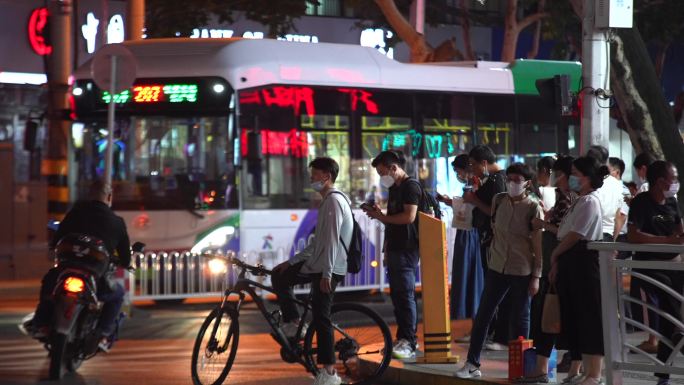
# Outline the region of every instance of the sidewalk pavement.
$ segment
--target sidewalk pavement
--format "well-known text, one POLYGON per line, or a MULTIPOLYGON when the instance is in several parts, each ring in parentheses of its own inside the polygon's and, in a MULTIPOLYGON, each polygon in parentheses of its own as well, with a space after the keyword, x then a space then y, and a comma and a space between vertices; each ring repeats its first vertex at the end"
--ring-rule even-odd
MULTIPOLYGON (((481 358, 481 368, 483 377, 476 379, 460 379, 455 377, 455 372, 464 364, 469 344, 465 343, 452 343, 452 356, 459 356, 459 362, 455 364, 417 364, 414 359, 402 361, 393 359, 389 367, 382 378, 383 382, 395 385, 488 385, 511 384, 508 380, 508 351, 483 351, 481 358)), ((653 385, 657 383, 656 378, 650 373, 623 372, 623 385, 653 385)), ((467 321, 452 321, 452 336, 457 338, 463 336, 470 330, 471 322, 467 321)), ((646 338, 645 333, 632 333, 629 338, 635 346, 646 338)), ((684 384, 684 376, 672 376, 671 384, 684 384)), ((675 366, 684 366, 684 357, 680 356, 675 362, 675 366)), ((641 363, 647 363, 649 359, 633 356, 632 359, 641 363)), ((566 373, 557 373, 557 384, 566 377, 566 373)), ((422 344, 422 324, 420 324, 418 332, 419 340, 422 344)), ((564 351, 559 351, 558 360, 560 361, 564 351)), ((396 329, 392 327, 393 334, 396 329)), ((418 356, 423 355, 420 351, 418 356)))

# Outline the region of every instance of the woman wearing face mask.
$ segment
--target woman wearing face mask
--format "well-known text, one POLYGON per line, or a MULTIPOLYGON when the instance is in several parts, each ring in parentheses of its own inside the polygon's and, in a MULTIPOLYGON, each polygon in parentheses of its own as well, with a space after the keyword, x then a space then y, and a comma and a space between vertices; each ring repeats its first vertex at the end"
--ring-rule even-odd
POLYGON ((584 385, 592 385, 599 384, 603 359, 603 336, 601 314, 600 279, 598 253, 587 248, 587 242, 602 240, 602 209, 596 190, 602 186, 604 178, 609 172, 607 166, 599 164, 597 160, 591 157, 581 157, 573 161, 572 173, 568 180, 570 189, 576 192, 580 195, 561 222, 557 235, 560 242, 551 255, 551 268, 549 272, 549 282, 556 287, 560 302, 562 334, 568 343, 569 351, 581 354, 584 367, 584 378, 570 372, 564 383, 580 383, 584 385))
MULTIPOLYGON (((558 334, 544 334, 541 329, 541 322, 544 298, 549 290, 548 273, 551 264, 550 259, 554 248, 558 245, 557 234, 559 225, 571 206, 578 197, 577 193, 569 189, 569 180, 572 170, 573 157, 568 156, 557 159, 552 166, 554 178, 556 198, 554 206, 548 211, 543 220, 537 218, 533 219, 533 228, 538 229, 543 229, 542 242, 543 265, 539 294, 533 298, 531 310, 532 319, 530 336, 534 341, 536 352, 536 369, 526 377, 520 378, 515 382, 522 383, 549 383, 548 366, 552 351, 557 344, 558 334)), ((570 352, 572 362, 568 371, 570 380, 579 378, 579 373, 581 366, 581 354, 577 352, 570 352)))
MULTIPOLYGON (((453 218, 452 227, 457 229, 453 248, 452 281, 450 300, 451 319, 468 319, 474 316, 479 305, 484 281, 480 249, 479 235, 472 225, 472 205, 464 203, 461 197, 450 198, 445 195, 438 195, 437 199, 453 208, 453 218)), ((459 184, 465 192, 473 189, 468 170, 469 166, 469 154, 461 154, 452 160, 452 167, 457 176, 459 184)), ((462 342, 469 342, 466 340, 458 340, 462 342)))
MULTIPOLYGON (((635 243, 684 244, 684 228, 677 202, 676 197, 680 187, 677 170, 672 163, 665 161, 654 161, 648 168, 646 176, 648 181, 649 190, 636 196, 633 200, 630 208, 628 224, 628 242, 635 243)), ((650 296, 656 297, 659 308, 676 318, 681 320, 680 303, 673 297, 661 289, 654 286, 647 282, 632 278, 650 296)), ((650 270, 637 271, 670 287, 681 294, 684 286, 684 271, 650 270)), ((674 335, 675 328, 671 321, 664 317, 659 317, 658 331, 675 345, 682 335, 674 335)), ((634 254, 634 260, 665 260, 676 261, 680 258, 678 254, 638 252, 634 254)), ((657 358, 665 363, 672 351, 670 347, 662 340, 658 342, 657 358)), ((669 374, 657 373, 659 385, 669 384, 669 374)))
POLYGON ((521 163, 514 163, 506 169, 507 193, 501 193, 495 196, 492 203, 492 225, 494 234, 490 252, 489 269, 485 276, 485 283, 479 307, 473 323, 472 335, 466 364, 455 373, 458 378, 473 378, 481 376, 480 365, 480 355, 484 345, 490 323, 500 302, 507 296, 510 300, 509 335, 528 337, 530 318, 530 298, 537 293, 542 269, 541 242, 541 230, 532 229, 532 219, 544 217, 542 208, 538 200, 530 198, 527 193, 532 175, 531 168, 521 163))

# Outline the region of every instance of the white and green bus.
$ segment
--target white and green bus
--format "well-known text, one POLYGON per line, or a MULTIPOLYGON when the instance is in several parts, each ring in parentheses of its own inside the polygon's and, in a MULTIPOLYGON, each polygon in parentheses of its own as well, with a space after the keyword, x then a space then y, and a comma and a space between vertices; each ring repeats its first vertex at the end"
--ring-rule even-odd
MULTIPOLYGON (((131 88, 113 97, 116 104, 114 163, 114 209, 126 220, 131 238, 146 243, 151 250, 200 250, 218 248, 264 253, 286 258, 307 242, 316 222, 317 195, 309 188, 308 162, 317 156, 331 156, 342 166, 336 185, 350 195, 355 206, 372 197, 381 204, 387 195, 369 161, 384 149, 400 149, 408 156, 408 170, 422 181, 429 192, 451 193, 459 188, 449 162, 476 144, 488 144, 504 164, 518 160, 532 162, 546 153, 576 153, 579 142, 578 118, 559 118, 552 102, 539 97, 534 81, 560 74, 569 74, 573 90, 578 88, 581 70, 580 63, 521 60, 513 63, 469 62, 406 64, 390 60, 373 48, 336 44, 309 44, 270 40, 228 39, 165 39, 123 43, 137 60, 137 79, 131 88)), ((73 187, 81 191, 90 179, 102 176, 107 129, 106 110, 112 96, 94 85, 88 61, 74 73, 73 95, 76 117, 72 130, 74 161, 70 168, 73 187)), ((361 221, 367 230, 368 270, 346 284, 362 286, 377 280, 376 246, 379 238, 368 221, 361 221)))

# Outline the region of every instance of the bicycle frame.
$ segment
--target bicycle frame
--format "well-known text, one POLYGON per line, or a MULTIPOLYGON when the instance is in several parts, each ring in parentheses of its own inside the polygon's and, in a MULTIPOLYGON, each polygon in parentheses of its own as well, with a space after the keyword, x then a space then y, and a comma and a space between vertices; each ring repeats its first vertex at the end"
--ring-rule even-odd
MULTIPOLYGON (((240 266, 241 271, 238 276, 238 280, 233 287, 226 290, 222 299, 221 308, 225 306, 230 295, 236 294, 240 297, 235 308, 239 311, 241 306, 247 294, 251 296, 257 307, 273 332, 272 334, 277 343, 288 353, 297 358, 297 362, 304 366, 309 372, 315 369, 309 367, 303 358, 301 349, 297 350, 297 344, 293 345, 280 329, 267 309, 263 299, 257 294, 255 289, 258 288, 277 295, 275 289, 245 277, 248 268, 240 266)), ((304 326, 306 317, 311 309, 309 300, 302 301, 295 298, 294 302, 305 309, 298 326, 296 336, 300 336, 304 326)), ((265 270, 260 275, 265 275, 269 273, 265 270)), ((296 342, 302 341, 304 338, 297 338, 296 342)), ((218 328, 218 322, 213 328, 218 328)))

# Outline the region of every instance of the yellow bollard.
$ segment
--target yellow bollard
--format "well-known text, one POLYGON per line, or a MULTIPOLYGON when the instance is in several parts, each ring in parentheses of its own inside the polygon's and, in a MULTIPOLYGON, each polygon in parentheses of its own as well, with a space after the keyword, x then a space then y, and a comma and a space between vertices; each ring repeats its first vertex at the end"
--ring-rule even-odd
POLYGON ((443 222, 429 215, 419 212, 419 243, 423 306, 424 356, 416 359, 416 363, 449 363, 458 362, 459 356, 451 356, 451 326, 449 313, 448 273, 447 265, 446 230, 443 222))

